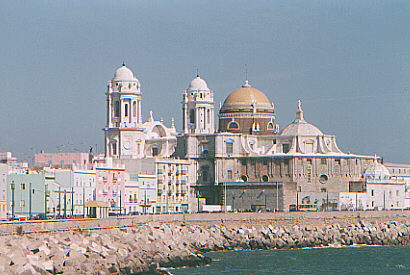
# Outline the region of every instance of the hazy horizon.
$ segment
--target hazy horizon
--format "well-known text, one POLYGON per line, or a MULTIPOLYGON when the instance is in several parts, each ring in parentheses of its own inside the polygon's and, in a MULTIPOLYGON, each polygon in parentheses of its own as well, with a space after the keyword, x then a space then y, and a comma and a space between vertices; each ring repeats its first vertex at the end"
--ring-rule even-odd
POLYGON ((99 153, 103 152, 103 128, 106 122, 106 86, 123 60, 140 81, 143 94, 142 109, 145 122, 151 109, 156 119, 164 118, 164 123, 169 126, 174 116, 177 129, 181 130, 182 117, 181 106, 182 92, 196 75, 197 68, 215 94, 215 113, 228 94, 241 86, 245 79, 245 66, 251 85, 265 93, 275 104, 277 122, 281 129, 294 120, 298 99, 302 100, 305 119, 327 134, 336 135, 339 148, 345 152, 382 156, 386 162, 409 163, 410 106, 410 1, 224 1, 166 1, 3 1, 0 10, 1 42, 0 46, 2 95, 0 106, 3 114, 0 123, 0 151, 10 151, 22 160, 29 160, 35 152, 76 151, 87 152, 89 147, 97 145, 99 153))

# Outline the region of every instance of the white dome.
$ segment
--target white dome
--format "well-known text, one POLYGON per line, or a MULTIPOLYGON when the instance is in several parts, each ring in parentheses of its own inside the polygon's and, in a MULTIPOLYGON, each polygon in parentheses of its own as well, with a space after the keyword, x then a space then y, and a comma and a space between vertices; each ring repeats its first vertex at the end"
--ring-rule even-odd
POLYGON ((287 136, 322 136, 323 134, 317 127, 305 121, 295 121, 284 128, 280 133, 280 135, 287 136))
POLYGON ((376 179, 390 179, 391 177, 391 175, 388 169, 383 165, 377 162, 377 159, 375 158, 374 162, 366 169, 364 174, 365 176, 365 178, 376 179))
POLYGON ((116 81, 128 81, 135 80, 135 78, 132 71, 127 67, 126 67, 124 63, 121 67, 116 70, 113 80, 116 81))
POLYGON ((298 109, 296 115, 296 119, 290 124, 283 129, 280 133, 280 135, 287 136, 323 136, 323 133, 315 126, 305 121, 303 117, 303 111, 301 107, 301 102, 302 101, 298 100, 298 109))
POLYGON ((201 79, 199 75, 196 78, 191 81, 188 89, 191 90, 209 90, 209 89, 205 80, 201 79))

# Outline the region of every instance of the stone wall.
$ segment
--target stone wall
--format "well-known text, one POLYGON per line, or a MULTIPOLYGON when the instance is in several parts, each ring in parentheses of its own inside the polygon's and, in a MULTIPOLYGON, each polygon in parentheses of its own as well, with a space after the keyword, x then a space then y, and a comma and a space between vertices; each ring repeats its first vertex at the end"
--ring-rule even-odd
POLYGON ((341 219, 339 222, 348 221, 356 221, 360 219, 384 219, 395 220, 399 219, 410 220, 410 210, 397 210, 395 211, 346 211, 324 212, 279 212, 275 213, 271 212, 253 213, 210 213, 188 214, 171 214, 112 217, 105 219, 77 219, 38 221, 4 222, 0 222, 0 235, 16 234, 18 228, 27 233, 74 230, 99 229, 134 226, 152 222, 165 223, 181 222, 190 223, 188 222, 197 223, 234 222, 241 223, 250 221, 281 222, 300 222, 312 224, 321 223, 328 220, 341 219))
POLYGON ((141 274, 145 272, 158 273, 166 273, 161 268, 170 267, 195 266, 209 263, 210 259, 200 254, 209 251, 243 249, 269 249, 298 248, 320 246, 335 246, 359 244, 374 245, 410 245, 410 224, 409 219, 399 221, 379 222, 369 222, 361 220, 344 224, 337 223, 329 224, 317 222, 316 225, 292 223, 286 225, 271 221, 261 225, 257 222, 238 224, 205 224, 169 223, 165 224, 155 223, 131 226, 127 228, 118 228, 95 230, 89 230, 26 234, 20 230, 17 235, 0 236, 0 274, 17 274, 141 274))

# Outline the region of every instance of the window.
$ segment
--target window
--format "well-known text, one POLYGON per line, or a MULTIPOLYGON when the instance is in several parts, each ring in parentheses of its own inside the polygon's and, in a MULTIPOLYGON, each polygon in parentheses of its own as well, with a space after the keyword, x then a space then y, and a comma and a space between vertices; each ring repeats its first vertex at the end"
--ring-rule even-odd
POLYGON ((269 178, 267 175, 263 175, 262 178, 263 182, 268 182, 269 178))
POLYGON ((228 128, 229 129, 239 129, 239 126, 237 122, 233 121, 229 123, 228 128))
POLYGON ((327 162, 326 158, 321 158, 321 165, 326 165, 327 163, 327 162))
POLYGON ((152 156, 158 156, 159 154, 159 148, 157 147, 152 147, 152 156))
POLYGON ((136 103, 134 100, 133 105, 133 116, 136 117, 137 115, 137 110, 136 103))
POLYGON ((203 168, 202 171, 202 180, 205 182, 209 181, 208 180, 208 170, 207 168, 203 168))
POLYGON ((248 181, 248 177, 246 175, 242 175, 241 178, 243 182, 247 182, 248 181))
POLYGON ((337 165, 341 165, 341 159, 335 159, 335 164, 337 165))
POLYGON ((74 158, 73 163, 74 164, 76 164, 76 160, 74 158))
POLYGON ((324 193, 328 192, 327 191, 327 189, 325 188, 321 188, 321 192, 324 193))
POLYGON ((127 116, 128 116, 128 104, 125 104, 124 109, 124 115, 127 116))
POLYGON ((371 190, 371 196, 374 196, 374 190, 371 190))
POLYGON ((25 200, 21 200, 20 203, 20 207, 25 207, 25 200))
POLYGON ((113 155, 117 155, 117 147, 116 143, 112 143, 112 153, 113 155))
POLYGON ((326 174, 322 174, 319 179, 319 181, 323 184, 327 182, 328 180, 328 176, 326 174))
POLYGON ((21 190, 25 190, 25 183, 22 183, 21 186, 21 190))
POLYGON ((310 165, 312 165, 312 159, 307 159, 307 163, 310 165))
POLYGON ((120 103, 119 101, 115 101, 114 106, 114 116, 116 117, 120 117, 120 103))
POLYGON ((274 126, 272 122, 270 122, 269 124, 268 122, 267 129, 269 130, 273 130, 274 128, 274 126))
POLYGON ((284 144, 282 145, 283 151, 283 153, 288 153, 290 150, 290 145, 288 144, 284 144))
POLYGON ((191 108, 189 117, 190 123, 195 123, 195 111, 196 110, 192 109, 191 108))
POLYGON ((233 143, 231 142, 227 142, 226 145, 226 153, 228 154, 232 154, 233 152, 233 143))
POLYGON ((232 170, 228 170, 227 173, 227 175, 228 179, 232 179, 233 177, 233 171, 232 170))

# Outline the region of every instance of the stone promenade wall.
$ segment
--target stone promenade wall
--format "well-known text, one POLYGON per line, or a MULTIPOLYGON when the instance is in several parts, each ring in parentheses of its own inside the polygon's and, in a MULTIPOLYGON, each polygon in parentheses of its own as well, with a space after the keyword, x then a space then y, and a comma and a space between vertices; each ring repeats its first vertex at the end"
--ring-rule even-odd
MULTIPOLYGON (((95 228, 87 229, 78 227, 71 231, 68 225, 73 226, 74 221, 61 221, 55 224, 66 224, 65 228, 46 232, 29 233, 29 225, 34 223, 24 223, 26 227, 21 227, 14 233, 0 236, 0 274, 129 274, 166 273, 160 268, 201 265, 209 263, 210 259, 201 254, 208 251, 243 249, 271 249, 298 248, 318 246, 335 246, 359 244, 374 245, 410 245, 410 225, 409 212, 393 212, 370 212, 295 213, 277 214, 273 217, 271 213, 253 214, 185 215, 185 221, 180 221, 183 215, 157 216, 139 217, 138 224, 115 228, 95 228), (143 220, 152 218, 157 221, 143 220)), ((127 219, 108 219, 106 220, 86 220, 81 226, 91 225, 87 223, 104 221, 113 226, 127 219)))
POLYGON ((309 225, 278 226, 274 224, 233 226, 225 225, 194 225, 169 223, 137 225, 132 227, 94 230, 40 233, 0 236, 0 274, 122 274, 160 274, 167 273, 160 268, 170 267, 195 266, 209 263, 210 259, 200 254, 208 251, 246 249, 269 249, 298 248, 320 246, 335 246, 359 244, 374 245, 410 245, 410 222, 370 222, 360 221, 354 224, 344 225, 337 224, 313 226, 309 225))
POLYGON ((35 221, 9 222, 0 222, 0 235, 16 234, 17 231, 27 232, 25 233, 75 230, 113 228, 126 227, 155 222, 162 223, 181 223, 179 222, 191 223, 238 222, 236 223, 257 221, 259 222, 263 221, 267 222, 272 221, 279 223, 293 222, 298 221, 305 224, 321 224, 324 222, 332 222, 335 218, 340 220, 341 223, 359 219, 367 219, 388 218, 396 220, 399 219, 410 219, 410 210, 400 211, 364 211, 350 212, 346 211, 326 212, 282 212, 274 213, 270 212, 258 213, 211 213, 189 214, 177 214, 147 215, 118 217, 114 217, 106 219, 78 219, 35 221))

